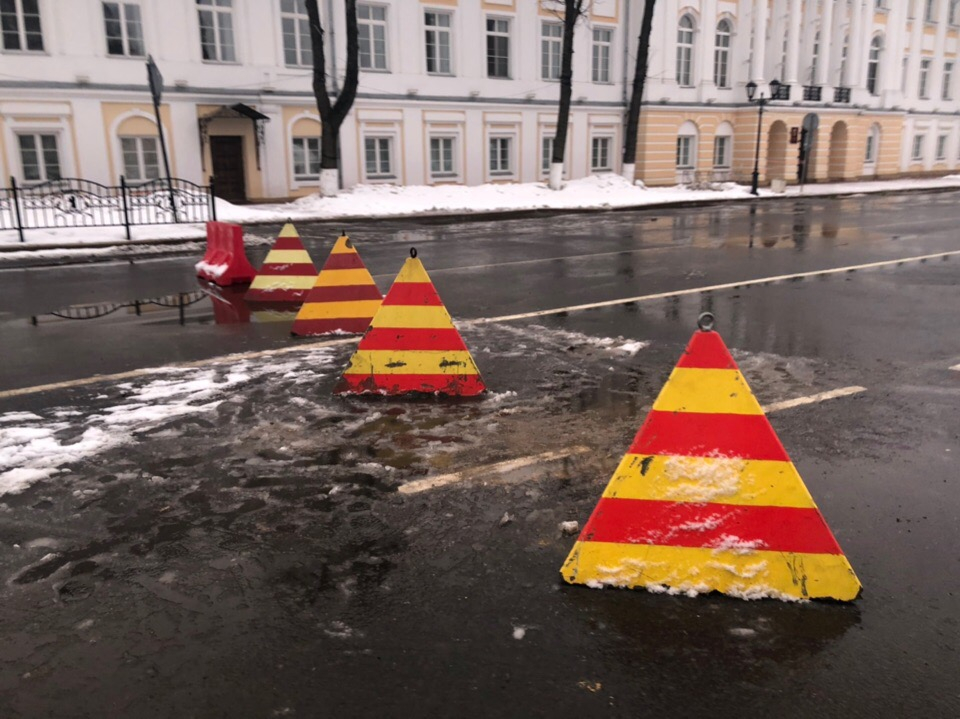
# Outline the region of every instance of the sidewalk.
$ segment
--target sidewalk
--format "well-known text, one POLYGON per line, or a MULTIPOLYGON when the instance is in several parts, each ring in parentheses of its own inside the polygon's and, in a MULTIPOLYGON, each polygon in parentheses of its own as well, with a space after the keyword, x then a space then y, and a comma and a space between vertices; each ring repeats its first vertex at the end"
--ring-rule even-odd
MULTIPOLYGON (((607 174, 569 181, 561 191, 551 191, 542 183, 433 186, 360 185, 331 199, 313 195, 287 203, 239 206, 217 199, 217 219, 247 225, 313 221, 350 222, 420 217, 485 218, 554 211, 624 210, 754 200, 747 186, 730 183, 717 184, 716 189, 646 188, 640 183, 632 184, 618 175, 607 174)), ((205 237, 203 224, 134 226, 132 241, 125 240, 123 227, 26 230, 26 242, 21 244, 16 231, 0 231, 0 262, 28 258, 92 260, 102 257, 162 254, 203 249, 197 242, 205 237)), ((934 178, 822 184, 789 187, 782 195, 762 187, 758 199, 764 200, 797 197, 849 196, 859 194, 960 189, 960 174, 934 178)), ((248 244, 270 243, 273 237, 262 237, 247 232, 248 244)))

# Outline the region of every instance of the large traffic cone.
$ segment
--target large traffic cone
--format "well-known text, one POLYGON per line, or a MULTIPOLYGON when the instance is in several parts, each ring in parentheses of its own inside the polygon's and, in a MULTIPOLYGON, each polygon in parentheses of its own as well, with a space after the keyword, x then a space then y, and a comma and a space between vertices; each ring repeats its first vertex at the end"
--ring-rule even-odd
POLYGON ((683 593, 716 591, 743 598, 775 597, 785 599, 829 598, 846 601, 856 599, 862 586, 718 333, 712 330, 713 316, 705 315, 691 340, 561 569, 565 581, 595 587, 606 585, 683 593))
POLYGON ((411 249, 411 257, 407 259, 366 332, 334 392, 338 394, 363 394, 402 395, 414 393, 430 393, 454 396, 475 396, 486 390, 474 361, 452 321, 415 251, 411 249))
POLYGON ((275 243, 271 249, 246 294, 245 299, 250 302, 301 302, 314 283, 317 273, 314 263, 301 242, 297 231, 291 222, 287 222, 282 228, 275 243))
POLYGON ((339 333, 361 334, 368 328, 373 317, 381 304, 383 297, 350 239, 346 235, 339 237, 318 276, 313 287, 308 293, 291 329, 291 333, 298 336, 317 336, 339 333))

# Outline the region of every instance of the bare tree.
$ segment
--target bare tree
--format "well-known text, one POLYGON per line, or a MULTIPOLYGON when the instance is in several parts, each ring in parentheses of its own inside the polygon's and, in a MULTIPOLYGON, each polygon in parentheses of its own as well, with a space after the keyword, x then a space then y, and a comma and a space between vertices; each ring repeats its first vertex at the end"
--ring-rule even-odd
POLYGON ((564 6, 563 15, 563 33, 559 106, 549 176, 549 188, 559 190, 562 184, 563 167, 572 91, 572 65, 574 32, 577 21, 584 15, 588 0, 562 0, 564 6))
POLYGON ((638 41, 637 52, 631 98, 626 120, 625 137, 622 164, 622 176, 632 182, 635 178, 635 167, 640 113, 642 97, 648 68, 649 46, 655 4, 656 0, 645 0, 645 4, 638 41))
POLYGON ((346 19, 346 72, 342 89, 339 93, 335 102, 331 103, 326 84, 327 78, 324 42, 324 30, 321 24, 317 0, 306 0, 306 7, 309 23, 313 62, 313 90, 321 120, 321 148, 320 195, 325 196, 335 196, 339 189, 339 131, 354 102, 358 83, 358 34, 356 0, 344 0, 346 19))

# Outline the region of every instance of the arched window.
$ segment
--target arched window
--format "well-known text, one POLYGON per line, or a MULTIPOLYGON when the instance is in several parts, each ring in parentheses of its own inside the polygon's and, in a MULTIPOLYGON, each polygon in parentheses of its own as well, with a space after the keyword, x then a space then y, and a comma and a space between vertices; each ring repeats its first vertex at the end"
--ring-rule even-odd
POLYGON ((867 70, 867 89, 871 95, 878 95, 878 83, 880 59, 883 42, 882 36, 878 35, 872 39, 869 51, 867 70))
POLYGON ((694 84, 692 70, 693 64, 693 50, 695 25, 693 19, 688 13, 681 17, 678 27, 676 80, 681 87, 690 87, 694 84))
POLYGON ((867 135, 865 153, 864 164, 872 166, 876 164, 879 149, 880 137, 880 128, 878 124, 874 123, 867 135))
POLYGON ((698 130, 696 124, 688 120, 683 123, 678 131, 676 154, 676 164, 677 170, 693 170, 696 168, 697 156, 697 140, 698 130))
POLYGON ((716 28, 714 62, 714 83, 719 88, 730 88, 729 62, 731 37, 731 26, 728 20, 724 19, 718 23, 716 28))
POLYGON ((713 170, 718 171, 728 170, 731 168, 732 156, 732 148, 733 128, 731 124, 725 121, 718 126, 714 136, 713 159, 713 170))

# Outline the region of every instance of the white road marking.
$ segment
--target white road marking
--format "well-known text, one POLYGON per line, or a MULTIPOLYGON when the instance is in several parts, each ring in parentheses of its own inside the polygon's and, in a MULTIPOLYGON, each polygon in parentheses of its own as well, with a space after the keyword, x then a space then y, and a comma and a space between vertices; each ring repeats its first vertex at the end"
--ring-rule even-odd
POLYGON ((553 461, 589 452, 590 448, 583 446, 576 446, 565 450, 550 451, 535 455, 513 459, 442 475, 438 475, 406 483, 398 488, 399 492, 405 494, 414 494, 489 474, 502 473, 530 466, 534 464, 553 461))
POLYGON ((960 364, 958 364, 956 365, 951 367, 948 369, 956 371, 960 371, 960 364))
POLYGON ((921 262, 932 259, 960 255, 960 250, 926 255, 833 268, 753 279, 652 294, 591 303, 488 318, 481 318, 465 321, 460 324, 482 324, 517 320, 634 303, 750 286, 768 284, 789 280, 851 272, 861 270, 892 266, 910 262, 921 262))
POLYGON ((861 393, 866 391, 866 387, 856 386, 850 386, 833 390, 765 405, 761 409, 766 413, 771 413, 800 406, 817 403, 837 398, 849 396, 861 393))

